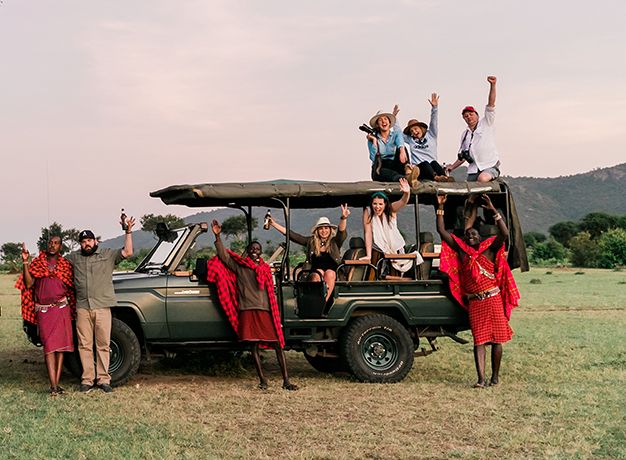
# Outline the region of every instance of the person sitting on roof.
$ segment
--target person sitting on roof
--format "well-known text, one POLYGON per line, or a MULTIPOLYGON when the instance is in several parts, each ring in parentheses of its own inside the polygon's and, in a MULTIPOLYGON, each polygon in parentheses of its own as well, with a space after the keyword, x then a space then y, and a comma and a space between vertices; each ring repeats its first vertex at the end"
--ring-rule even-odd
MULTIPOLYGON (((403 194, 401 199, 391 203, 388 196, 383 192, 376 192, 372 195, 370 205, 363 210, 363 223, 365 240, 366 254, 361 260, 370 260, 372 264, 376 264, 385 254, 404 254, 405 241, 398 228, 397 221, 397 213, 408 203, 410 196, 410 188, 407 179, 402 178, 398 181, 403 194)), ((403 273, 407 272, 413 265, 413 260, 393 260, 392 264, 393 268, 403 273)), ((418 252, 416 258, 416 266, 424 261, 418 252)))
MULTIPOLYGON (((399 130, 391 130, 396 122, 396 118, 395 114, 389 113, 378 113, 370 119, 370 126, 376 131, 375 135, 367 134, 369 157, 372 162, 371 177, 373 181, 391 182, 395 182, 406 176, 411 180, 416 179, 415 175, 419 173, 417 169, 414 173, 410 163, 404 145, 404 140, 402 134, 399 130)), ((394 112, 398 109, 396 105, 394 112)))
POLYGON ((479 120, 479 115, 473 106, 466 106, 462 111, 462 116, 468 127, 463 131, 457 160, 445 168, 448 173, 467 161, 468 162, 467 181, 488 182, 500 177, 500 167, 499 155, 495 143, 494 129, 495 117, 496 85, 496 76, 488 76, 487 80, 490 85, 488 100, 483 119, 479 120))
MULTIPOLYGON (((327 285, 326 300, 327 302, 333 293, 336 279, 336 271, 341 261, 341 253, 340 249, 346 237, 347 218, 350 214, 347 204, 341 206, 341 214, 339 226, 333 225, 327 217, 320 217, 311 230, 311 236, 304 236, 292 230, 288 233, 290 240, 306 247, 306 263, 312 272, 308 280, 319 282, 323 280, 327 285)), ((287 229, 269 217, 269 224, 285 236, 287 229)))
MULTIPOLYGON (((408 146, 411 164, 418 168, 418 175, 421 180, 434 180, 440 182, 454 181, 454 179, 447 176, 443 168, 437 161, 438 112, 438 106, 439 96, 433 92, 429 101, 431 107, 430 124, 428 125, 415 119, 409 120, 407 126, 403 131, 405 144, 408 146)), ((414 188, 417 184, 409 184, 414 188)))

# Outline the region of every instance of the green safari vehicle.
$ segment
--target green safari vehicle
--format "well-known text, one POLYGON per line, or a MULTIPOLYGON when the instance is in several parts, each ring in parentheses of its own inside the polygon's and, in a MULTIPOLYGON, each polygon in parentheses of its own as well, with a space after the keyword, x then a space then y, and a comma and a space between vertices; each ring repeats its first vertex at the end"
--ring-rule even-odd
MULTIPOLYGON (((434 206, 437 194, 446 193, 446 226, 452 229, 462 227, 457 217, 469 193, 487 193, 505 218, 511 234, 507 246, 510 268, 529 268, 512 194, 503 179, 488 183, 444 183, 424 182, 411 191, 410 203, 398 214, 406 242, 421 253, 425 261, 402 277, 385 275, 380 268, 358 260, 364 254, 360 209, 368 205, 372 192, 383 191, 393 199, 402 195, 398 184, 373 182, 329 183, 287 181, 185 185, 171 186, 149 194, 167 204, 194 207, 228 207, 240 210, 248 221, 248 239, 252 238, 253 216, 263 216, 267 209, 273 209, 274 220, 282 219, 288 230, 323 209, 333 208, 336 216, 340 204, 347 203, 352 211, 349 243, 338 271, 337 282, 329 302, 324 302, 324 284, 307 281, 303 268, 290 266, 295 247, 286 237, 269 261, 273 269, 276 291, 287 349, 302 352, 312 367, 323 372, 346 371, 362 382, 396 382, 402 380, 412 368, 415 356, 425 356, 437 350, 436 338, 447 337, 461 344, 468 343, 457 333, 469 329, 467 314, 451 297, 445 279, 438 269, 438 254, 432 232, 424 229, 434 228, 434 206)), ((218 301, 215 286, 205 281, 206 259, 195 260, 195 270, 187 270, 184 261, 199 236, 209 231, 209 222, 199 222, 176 229, 162 229, 157 243, 134 272, 115 273, 113 279, 117 301, 112 307, 113 317, 110 370, 113 385, 125 384, 137 372, 142 356, 175 353, 183 349, 242 349, 218 301)), ((73 373, 81 372, 77 354, 66 360, 73 373)), ((480 230, 486 234, 494 230, 493 223, 485 222, 480 230)))

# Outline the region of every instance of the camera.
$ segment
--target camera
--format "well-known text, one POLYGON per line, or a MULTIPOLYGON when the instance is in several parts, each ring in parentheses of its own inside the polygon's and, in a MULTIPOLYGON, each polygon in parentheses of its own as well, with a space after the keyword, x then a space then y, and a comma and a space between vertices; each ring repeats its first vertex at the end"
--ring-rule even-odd
POLYGON ((368 134, 378 138, 378 133, 372 128, 366 124, 362 124, 362 125, 358 127, 358 129, 368 134))
POLYGON ((474 162, 474 159, 471 157, 469 149, 465 149, 467 150, 461 150, 458 154, 458 159, 460 160, 464 160, 471 164, 472 163, 474 162))

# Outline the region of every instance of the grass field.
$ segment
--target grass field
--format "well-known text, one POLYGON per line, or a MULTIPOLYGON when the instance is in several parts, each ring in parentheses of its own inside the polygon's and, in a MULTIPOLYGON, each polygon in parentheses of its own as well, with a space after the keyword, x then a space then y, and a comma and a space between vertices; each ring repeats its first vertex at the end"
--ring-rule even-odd
POLYGON ((37 459, 198 458, 392 458, 455 458, 466 459, 501 458, 626 458, 626 272, 537 269, 516 276, 522 295, 522 305, 513 314, 514 340, 506 345, 500 386, 481 390, 469 388, 475 380, 471 346, 440 339, 441 350, 426 358, 418 358, 406 381, 393 385, 361 384, 344 375, 330 376, 313 371, 299 353, 287 353, 293 381, 302 387, 300 392, 281 391, 279 373, 271 353, 265 360, 271 371, 270 391, 257 391, 254 370, 244 361, 245 367, 217 377, 191 366, 177 369, 161 365, 145 366, 131 383, 107 395, 97 391, 84 396, 75 391, 76 381, 68 375, 63 378, 68 395, 49 399, 42 351, 30 345, 21 332, 17 291, 12 288, 13 277, 0 275, 0 405, 0 457, 37 459))

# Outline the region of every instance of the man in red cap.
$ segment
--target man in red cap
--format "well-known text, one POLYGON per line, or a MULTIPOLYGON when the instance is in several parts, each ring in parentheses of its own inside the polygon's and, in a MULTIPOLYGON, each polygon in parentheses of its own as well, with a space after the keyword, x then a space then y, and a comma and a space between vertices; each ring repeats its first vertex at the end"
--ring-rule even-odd
POLYGON ((455 169, 466 161, 468 162, 468 171, 467 181, 487 182, 495 179, 500 176, 500 167, 499 154, 495 144, 494 127, 495 117, 496 83, 496 76, 488 76, 487 80, 490 85, 488 100, 483 119, 479 119, 477 111, 471 106, 466 106, 462 111, 462 116, 467 125, 461 137, 460 147, 457 160, 446 168, 448 172, 455 169))

